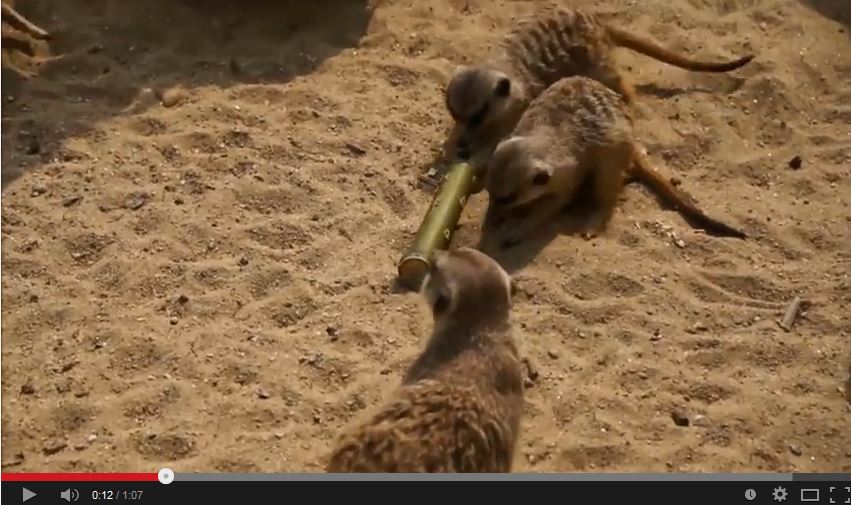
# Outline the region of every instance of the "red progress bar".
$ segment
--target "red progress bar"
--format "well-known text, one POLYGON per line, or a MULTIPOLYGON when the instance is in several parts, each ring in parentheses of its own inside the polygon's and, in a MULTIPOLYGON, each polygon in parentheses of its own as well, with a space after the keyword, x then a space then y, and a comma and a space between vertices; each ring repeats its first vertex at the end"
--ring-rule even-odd
POLYGON ((58 481, 77 482, 106 482, 127 481, 131 482, 150 481, 158 481, 158 473, 9 473, 3 472, 0 476, 0 480, 14 482, 54 482, 58 481))

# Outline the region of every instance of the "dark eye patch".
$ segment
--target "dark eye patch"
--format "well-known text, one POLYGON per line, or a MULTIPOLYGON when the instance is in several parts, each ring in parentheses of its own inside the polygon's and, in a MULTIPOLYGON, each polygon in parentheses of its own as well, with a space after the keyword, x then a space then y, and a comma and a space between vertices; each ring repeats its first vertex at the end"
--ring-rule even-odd
POLYGON ((505 196, 494 198, 494 202, 499 205, 505 205, 510 204, 517 199, 518 193, 515 191, 505 196))
POLYGON ((467 123, 469 127, 475 127, 481 124, 487 114, 490 104, 486 103, 474 114, 470 117, 467 123))
POLYGON ((449 298, 442 294, 439 294, 435 300, 433 306, 433 310, 435 314, 439 315, 444 313, 449 309, 450 303, 449 298))

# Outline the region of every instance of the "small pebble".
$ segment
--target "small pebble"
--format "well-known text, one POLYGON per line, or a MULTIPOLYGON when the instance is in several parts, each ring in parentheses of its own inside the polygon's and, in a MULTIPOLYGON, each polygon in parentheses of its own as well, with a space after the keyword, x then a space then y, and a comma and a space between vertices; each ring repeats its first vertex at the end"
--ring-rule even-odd
POLYGON ((188 96, 187 92, 181 88, 176 87, 167 90, 162 93, 161 100, 163 106, 168 108, 173 107, 179 104, 185 100, 188 96))
POLYGON ((35 389, 33 385, 29 382, 27 382, 27 383, 21 386, 20 393, 24 395, 30 395, 35 393, 35 389))
POLYGON ((547 353, 550 359, 558 359, 559 355, 556 351, 552 350, 548 350, 547 353))
POLYGON ((48 455, 52 455, 62 451, 63 450, 68 447, 67 443, 63 441, 59 441, 57 442, 53 442, 46 445, 43 449, 44 454, 48 455))
POLYGON ((189 299, 186 295, 182 294, 177 298, 177 303, 182 304, 186 304, 189 300, 189 299))
POLYGON ((147 202, 149 198, 148 194, 144 192, 132 192, 125 200, 125 208, 132 210, 137 210, 144 206, 147 202))
POLYGON ((686 246, 685 242, 681 239, 677 239, 675 242, 675 243, 679 248, 683 248, 686 246))
POLYGON ((691 419, 691 423, 695 426, 704 427, 709 427, 710 421, 708 417, 704 415, 696 415, 691 419))
POLYGON ((262 388, 257 391, 257 396, 261 399, 269 399, 271 396, 269 392, 262 388))
POLYGON ((688 427, 690 424, 689 418, 682 413, 678 411, 674 411, 671 415, 673 421, 677 426, 684 427, 688 427))
POLYGON ((249 261, 245 256, 239 258, 238 263, 240 266, 244 266, 248 265, 249 261))
POLYGON ((77 195, 73 195, 64 199, 62 203, 63 207, 70 207, 78 203, 82 200, 82 196, 77 195))
POLYGON ((42 186, 34 186, 31 191, 31 196, 36 197, 46 193, 47 189, 42 186))
POLYGON ((169 321, 171 325, 177 325, 179 321, 179 318, 175 316, 172 316, 169 321))
POLYGON ((797 456, 801 456, 802 454, 802 450, 798 447, 794 445, 789 445, 789 450, 793 455, 797 456))
POLYGON ((802 166, 802 159, 801 157, 796 155, 796 156, 792 158, 789 162, 789 167, 793 169, 793 170, 797 170, 801 168, 802 166))

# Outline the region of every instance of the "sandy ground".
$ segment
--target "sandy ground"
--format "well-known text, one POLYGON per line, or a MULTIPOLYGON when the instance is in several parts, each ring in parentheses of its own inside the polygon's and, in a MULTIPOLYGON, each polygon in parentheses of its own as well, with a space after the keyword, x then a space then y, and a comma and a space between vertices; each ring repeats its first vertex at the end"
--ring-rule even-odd
MULTIPOLYGON (((178 471, 317 471, 339 429, 386 398, 431 329, 420 299, 395 287, 395 265, 432 198, 417 177, 427 171, 450 125, 440 93, 455 65, 474 59, 521 14, 539 8, 538 2, 469 0, 361 1, 20 0, 18 10, 56 35, 49 46, 39 43, 37 59, 5 53, 2 81, 2 462, 4 471, 149 471, 167 465, 178 471)), ((623 70, 639 85, 638 131, 652 158, 713 214, 743 227, 755 238, 745 242, 700 235, 638 185, 628 186, 608 233, 592 242, 560 235, 541 247, 521 248, 506 259, 521 285, 514 315, 528 370, 528 406, 516 462, 517 471, 851 471, 851 396, 849 392, 851 224, 851 9, 846 0, 610 0, 599 8, 625 27, 703 57, 730 58, 753 50, 759 57, 746 68, 728 75, 691 74, 633 53, 621 52, 623 70), (796 294, 810 302, 789 333, 776 322, 796 294)), ((477 196, 465 212, 455 243, 475 243, 485 198, 477 196)))

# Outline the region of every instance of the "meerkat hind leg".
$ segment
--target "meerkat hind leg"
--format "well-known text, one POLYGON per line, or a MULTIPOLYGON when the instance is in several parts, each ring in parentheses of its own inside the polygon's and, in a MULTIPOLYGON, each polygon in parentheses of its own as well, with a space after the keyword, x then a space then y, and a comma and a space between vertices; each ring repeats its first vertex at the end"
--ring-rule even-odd
POLYGON ((636 102, 637 98, 637 94, 634 87, 630 81, 622 75, 620 71, 610 62, 607 61, 600 64, 595 70, 591 71, 590 77, 600 82, 608 87, 618 93, 627 104, 632 104, 636 102))
POLYGON ((604 231, 613 214, 624 183, 624 179, 628 168, 632 160, 632 147, 630 143, 623 143, 612 146, 600 148, 596 157, 596 163, 595 170, 592 176, 592 189, 595 207, 586 219, 583 237, 587 239, 593 238, 604 231))

